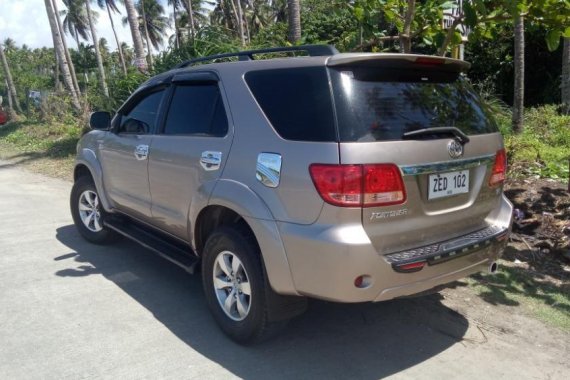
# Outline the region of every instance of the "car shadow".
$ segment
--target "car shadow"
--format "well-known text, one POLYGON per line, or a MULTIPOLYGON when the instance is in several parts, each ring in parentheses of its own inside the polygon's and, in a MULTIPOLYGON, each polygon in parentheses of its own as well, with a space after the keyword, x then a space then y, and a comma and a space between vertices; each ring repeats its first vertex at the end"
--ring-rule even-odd
POLYGON ((396 373, 429 359, 461 341, 469 326, 468 319, 443 305, 440 294, 373 304, 339 304, 312 300, 305 314, 291 321, 283 332, 271 340, 252 347, 245 347, 235 344, 223 335, 210 316, 202 291, 200 275, 190 276, 182 270, 132 242, 124 239, 112 246, 96 246, 83 241, 72 224, 57 229, 57 239, 73 252, 53 259, 69 263, 69 268, 58 271, 56 275, 64 277, 80 277, 98 274, 113 282, 150 312, 167 328, 190 347, 239 377, 248 379, 285 378, 348 378, 377 379, 396 373))

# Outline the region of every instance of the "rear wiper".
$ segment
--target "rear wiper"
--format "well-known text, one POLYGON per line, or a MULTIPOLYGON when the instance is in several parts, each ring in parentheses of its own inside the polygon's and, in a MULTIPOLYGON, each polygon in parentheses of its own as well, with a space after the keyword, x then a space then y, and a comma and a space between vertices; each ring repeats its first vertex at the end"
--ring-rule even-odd
POLYGON ((459 129, 455 127, 434 127, 432 128, 426 128, 404 133, 402 136, 403 139, 409 139, 421 136, 432 135, 453 135, 461 144, 465 144, 470 141, 469 137, 459 129))

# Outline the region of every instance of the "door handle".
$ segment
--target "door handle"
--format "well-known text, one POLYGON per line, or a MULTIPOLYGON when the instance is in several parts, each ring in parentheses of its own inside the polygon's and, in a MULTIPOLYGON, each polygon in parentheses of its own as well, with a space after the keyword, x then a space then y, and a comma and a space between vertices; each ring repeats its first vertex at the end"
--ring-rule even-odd
POLYGON ((135 149, 134 154, 137 160, 143 160, 147 159, 149 150, 149 146, 148 145, 140 144, 142 145, 137 145, 135 149))
POLYGON ((205 171, 211 171, 218 170, 221 164, 222 153, 213 151, 205 151, 201 153, 200 164, 205 171))

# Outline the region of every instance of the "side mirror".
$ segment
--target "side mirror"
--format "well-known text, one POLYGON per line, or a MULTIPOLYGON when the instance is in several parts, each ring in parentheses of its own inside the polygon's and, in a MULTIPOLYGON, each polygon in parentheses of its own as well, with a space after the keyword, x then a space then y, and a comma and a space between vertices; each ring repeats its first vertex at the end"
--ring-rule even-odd
POLYGON ((93 112, 90 116, 90 126, 92 129, 99 130, 109 130, 111 125, 111 115, 109 112, 101 111, 96 111, 98 112, 93 112))

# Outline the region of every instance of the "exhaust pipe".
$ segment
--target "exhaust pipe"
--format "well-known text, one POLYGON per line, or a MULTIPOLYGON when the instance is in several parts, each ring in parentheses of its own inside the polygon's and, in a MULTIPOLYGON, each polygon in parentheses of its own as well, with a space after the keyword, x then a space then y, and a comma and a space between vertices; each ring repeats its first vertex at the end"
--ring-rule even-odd
POLYGON ((488 272, 491 274, 492 274, 496 273, 498 269, 498 265, 497 262, 493 261, 489 266, 488 268, 488 272))

